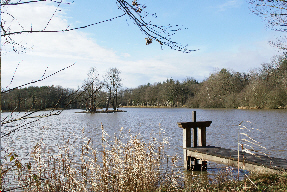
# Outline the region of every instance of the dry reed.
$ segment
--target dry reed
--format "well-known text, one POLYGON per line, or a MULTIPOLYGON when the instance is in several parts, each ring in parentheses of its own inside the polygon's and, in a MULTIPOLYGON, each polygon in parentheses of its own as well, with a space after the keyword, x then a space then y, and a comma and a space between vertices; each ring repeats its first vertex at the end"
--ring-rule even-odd
MULTIPOLYGON (((94 148, 91 139, 84 138, 79 152, 72 142, 68 140, 64 145, 58 146, 57 154, 54 155, 47 152, 47 147, 43 142, 39 142, 33 149, 31 153, 32 161, 23 165, 15 154, 10 154, 10 168, 1 174, 3 178, 7 172, 13 171, 14 176, 17 176, 19 188, 22 191, 36 192, 73 191, 142 191, 250 191, 271 190, 283 191, 286 189, 287 177, 286 173, 279 175, 260 175, 254 174, 239 182, 230 170, 223 170, 216 174, 213 178, 193 175, 189 172, 183 172, 175 165, 179 158, 176 156, 170 157, 165 153, 168 147, 168 141, 164 138, 159 141, 155 138, 151 137, 149 141, 141 139, 139 134, 135 135, 129 134, 125 135, 120 132, 120 134, 111 139, 101 125, 102 131, 102 144, 98 148, 94 148), (252 184, 256 183, 256 187, 252 184)), ((10 191, 6 187, 3 191, 10 191)))
POLYGON ((81 150, 80 156, 75 156, 75 150, 73 144, 68 141, 63 145, 58 147, 58 152, 55 156, 47 153, 45 144, 41 141, 35 146, 31 153, 33 161, 27 164, 16 167, 17 171, 13 173, 18 175, 19 184, 24 191, 160 191, 164 189, 166 191, 174 191, 179 190, 182 186, 182 179, 182 174, 179 169, 176 169, 177 156, 171 157, 167 156, 165 150, 168 144, 167 140, 158 141, 152 137, 148 143, 139 138, 141 135, 130 135, 124 136, 120 134, 112 139, 109 138, 102 125, 102 145, 98 149, 94 148, 90 139, 85 138, 81 150))

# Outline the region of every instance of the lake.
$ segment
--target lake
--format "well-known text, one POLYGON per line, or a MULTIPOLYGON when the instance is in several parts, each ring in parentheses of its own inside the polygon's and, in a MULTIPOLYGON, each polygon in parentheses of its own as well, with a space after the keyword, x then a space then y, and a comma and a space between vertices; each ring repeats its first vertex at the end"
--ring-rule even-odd
MULTIPOLYGON (((122 134, 126 135, 131 134, 139 134, 139 138, 147 141, 152 137, 160 140, 167 136, 171 147, 166 151, 170 155, 178 154, 182 158, 182 129, 177 126, 177 122, 186 122, 192 120, 192 111, 197 111, 197 121, 212 121, 211 126, 207 128, 207 145, 211 145, 226 148, 237 149, 238 137, 238 132, 248 134, 254 143, 267 148, 265 149, 256 145, 252 145, 258 151, 269 155, 275 157, 287 159, 287 144, 286 140, 287 136, 287 110, 250 110, 228 109, 200 109, 178 108, 123 108, 128 112, 110 113, 106 114, 102 113, 91 114, 87 113, 75 113, 83 110, 65 110, 59 115, 52 116, 47 118, 40 118, 40 120, 22 127, 7 137, 2 138, 2 146, 18 153, 23 159, 27 158, 32 147, 41 140, 53 151, 53 146, 64 144, 66 140, 74 141, 75 145, 80 146, 84 140, 78 138, 84 136, 91 138, 95 147, 100 147, 102 134, 101 127, 101 123, 104 127, 104 129, 110 137, 118 134, 123 126, 122 134), (249 129, 240 129, 244 126, 249 129)), ((3 125, 1 129, 5 133, 16 128, 17 124, 21 124, 34 121, 35 117, 17 122, 3 125)), ((2 113, 2 119, 6 117, 9 119, 10 113, 2 113)), ((25 113, 13 113, 14 118, 19 117, 25 113)), ((30 116, 36 116, 48 112, 36 112, 30 116)), ((178 164, 183 167, 183 162, 181 159, 178 164)), ((247 138, 243 135, 240 135, 240 139, 247 138)), ((215 165, 211 164, 209 167, 215 165)))

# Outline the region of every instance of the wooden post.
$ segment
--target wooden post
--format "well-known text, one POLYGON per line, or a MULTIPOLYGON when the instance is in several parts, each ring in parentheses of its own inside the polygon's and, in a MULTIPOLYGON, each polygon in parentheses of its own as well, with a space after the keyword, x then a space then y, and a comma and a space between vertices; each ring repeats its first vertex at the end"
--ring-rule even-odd
POLYGON ((205 147, 206 147, 206 127, 199 127, 198 130, 198 138, 199 142, 198 146, 205 147))
MULTIPOLYGON (((193 147, 197 147, 197 129, 195 126, 193 129, 193 147)), ((196 111, 192 111, 192 122, 196 122, 196 111)))
POLYGON ((191 128, 184 128, 183 131, 183 148, 191 147, 191 128))
MULTIPOLYGON (((201 132, 198 132, 198 128, 197 127, 193 127, 193 145, 194 149, 196 147, 198 147, 197 140, 198 142, 198 136, 200 137, 201 132)), ((190 170, 196 171, 200 170, 200 165, 198 161, 200 160, 195 158, 196 157, 192 157, 189 159, 193 159, 192 166, 190 166, 190 170)), ((192 122, 196 122, 196 111, 192 111, 192 122)))
POLYGON ((185 148, 190 147, 191 147, 191 128, 184 128, 183 131, 183 146, 184 162, 184 166, 186 170, 190 169, 190 160, 187 156, 187 149, 185 148))

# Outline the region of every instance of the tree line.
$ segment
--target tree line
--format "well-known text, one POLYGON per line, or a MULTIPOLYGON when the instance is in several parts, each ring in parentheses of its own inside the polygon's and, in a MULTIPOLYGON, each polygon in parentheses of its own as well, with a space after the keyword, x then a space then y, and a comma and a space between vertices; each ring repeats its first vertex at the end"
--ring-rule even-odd
POLYGON ((64 88, 58 85, 56 86, 28 86, 30 87, 12 89, 8 92, 4 91, 2 93, 1 104, 2 110, 13 111, 25 111, 29 110, 33 111, 37 110, 58 109, 73 109, 78 108, 85 109, 90 112, 95 112, 99 108, 106 108, 107 111, 110 106, 115 110, 116 110, 118 106, 117 95, 119 89, 121 85, 120 71, 116 68, 111 68, 104 74, 102 82, 100 79, 99 75, 95 67, 92 67, 89 71, 87 75, 87 79, 84 80, 82 86, 76 90, 71 88, 64 88))
POLYGON ((181 82, 170 78, 165 81, 152 84, 141 85, 136 88, 129 88, 121 89, 121 84, 120 71, 115 68, 110 69, 104 76, 104 80, 100 81, 95 68, 91 68, 88 74, 88 78, 84 82, 82 87, 76 90, 59 86, 46 86, 38 87, 32 86, 21 89, 16 89, 2 95, 2 110, 39 110, 49 108, 80 108, 92 111, 98 108, 107 108, 111 107, 115 110, 120 106, 172 107, 213 108, 249 108, 264 109, 287 108, 287 61, 285 57, 275 59, 270 63, 265 63, 259 68, 246 73, 235 72, 224 68, 211 74, 208 78, 200 82, 191 77, 187 78, 181 82))
POLYGON ((169 79, 161 83, 149 84, 140 86, 134 89, 129 89, 123 90, 121 101, 123 105, 132 106, 155 106, 178 107, 207 108, 247 108, 264 109, 287 108, 287 59, 278 57, 270 63, 265 63, 259 68, 246 73, 235 72, 224 68, 212 74, 206 79, 200 83, 192 78, 187 78, 181 82, 177 80, 169 79))

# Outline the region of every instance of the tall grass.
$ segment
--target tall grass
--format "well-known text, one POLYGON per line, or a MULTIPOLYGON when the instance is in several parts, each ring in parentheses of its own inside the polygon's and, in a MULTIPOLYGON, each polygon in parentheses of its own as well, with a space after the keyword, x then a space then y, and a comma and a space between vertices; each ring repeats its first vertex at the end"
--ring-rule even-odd
POLYGON ((263 133, 260 129, 256 128, 253 127, 252 122, 248 121, 244 122, 242 121, 239 125, 239 129, 241 137, 240 139, 242 150, 243 151, 250 154, 255 155, 264 155, 269 157, 270 155, 270 153, 266 147, 261 144, 257 139, 254 139, 254 136, 251 135, 254 134, 257 132, 261 132, 261 134, 265 134, 267 133, 263 133))
MULTIPOLYGON (((177 156, 171 157, 167 156, 165 150, 168 146, 168 141, 164 139, 158 142, 156 138, 150 138, 150 141, 146 142, 140 139, 140 135, 124 135, 121 133, 112 139, 108 136, 102 125, 102 145, 95 149, 90 139, 85 138, 81 147, 80 157, 76 155, 75 147, 72 142, 67 141, 64 145, 58 147, 57 155, 51 154, 47 151, 47 147, 43 142, 39 142, 33 149, 31 153, 33 160, 29 163, 14 166, 14 174, 17 174, 17 179, 21 188, 25 191, 154 191, 164 189, 168 191, 172 191, 177 190, 183 186, 182 179, 182 173, 176 168, 177 156)), ((14 165, 16 161, 19 162, 15 154, 11 161, 14 165)))
MULTIPOLYGON (((201 174, 196 176, 190 172, 183 172, 177 166, 178 156, 169 157, 166 152, 169 145, 166 138, 158 140, 154 137, 142 139, 140 134, 135 135, 119 133, 112 138, 105 131, 103 125, 102 128, 101 146, 94 147, 91 139, 82 138, 82 146, 75 146, 74 142, 68 140, 56 150, 56 154, 50 153, 49 148, 41 141, 34 147, 31 153, 32 160, 24 164, 15 153, 9 154, 6 166, 2 167, 2 177, 6 176, 10 171, 16 179, 20 191, 50 192, 59 191, 142 191, 256 191, 260 190, 271 191, 287 191, 287 174, 284 173, 280 175, 268 174, 263 175, 253 174, 241 181, 237 180, 232 170, 223 170, 219 172, 212 177, 205 177, 201 174)), ((10 191, 11 187, 4 184, 5 187, 3 191, 10 191)))

